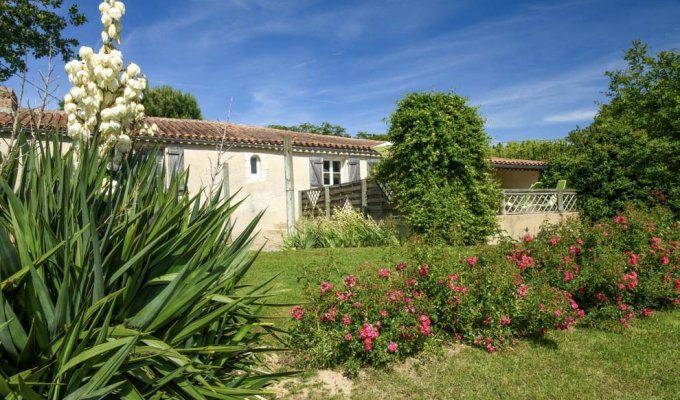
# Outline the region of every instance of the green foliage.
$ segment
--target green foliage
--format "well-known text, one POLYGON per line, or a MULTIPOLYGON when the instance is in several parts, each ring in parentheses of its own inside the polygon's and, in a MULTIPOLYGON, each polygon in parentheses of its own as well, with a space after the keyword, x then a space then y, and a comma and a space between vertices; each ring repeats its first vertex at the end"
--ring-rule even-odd
POLYGON ((145 115, 153 117, 160 117, 186 119, 202 119, 202 115, 201 110, 196 99, 192 94, 183 92, 166 85, 149 88, 146 92, 143 99, 143 104, 145 108, 145 115))
POLYGON ((20 139, 0 178, 0 392, 5 399, 66 399, 103 398, 142 399, 198 398, 227 399, 253 397, 272 379, 254 367, 254 353, 268 350, 255 344, 270 327, 262 321, 262 309, 268 295, 268 279, 249 286, 239 283, 255 257, 248 252, 257 218, 231 242, 230 217, 236 207, 212 194, 202 201, 199 196, 177 195, 180 185, 186 185, 186 174, 174 177, 166 188, 166 172, 158 169, 155 160, 137 152, 130 156, 119 171, 110 171, 108 157, 99 158, 97 146, 82 146, 77 156, 72 148, 63 154, 56 137, 52 144, 39 148, 20 139))
POLYGON ((289 126, 281 125, 268 125, 269 128, 300 132, 334 136, 346 137, 350 137, 345 128, 341 126, 337 125, 333 125, 327 122, 323 122, 321 125, 317 125, 310 123, 303 123, 299 125, 293 125, 289 126))
POLYGON ((26 70, 25 57, 30 54, 33 58, 41 58, 51 54, 55 56, 61 54, 65 62, 73 58, 73 47, 79 45, 76 39, 63 37, 62 32, 69 26, 80 26, 86 22, 85 16, 80 13, 76 4, 71 5, 67 11, 62 11, 63 0, 41 0, 37 1, 27 0, 3 0, 0 4, 0 50, 0 82, 5 81, 18 71, 26 70))
POLYGON ((297 224, 295 233, 284 238, 284 249, 336 248, 341 247, 371 247, 394 246, 399 244, 398 234, 395 225, 388 222, 377 222, 370 217, 366 218, 359 212, 353 210, 337 209, 330 218, 303 218, 297 224))
POLYGON ((496 144, 491 147, 491 156, 505 158, 525 159, 549 162, 557 158, 562 157, 567 153, 569 145, 566 140, 525 140, 520 142, 514 141, 496 144))
POLYGON ((618 330, 630 329, 637 318, 650 316, 654 309, 669 308, 680 304, 680 225, 666 209, 630 210, 612 220, 594 225, 573 220, 557 226, 548 226, 534 238, 527 234, 521 243, 505 243, 480 249, 450 261, 430 248, 414 248, 412 253, 422 260, 412 266, 405 262, 380 269, 363 266, 341 280, 324 281, 308 293, 309 301, 290 310, 295 323, 292 345, 300 352, 299 362, 318 367, 341 365, 351 370, 363 365, 381 365, 419 353, 431 340, 455 340, 493 352, 522 338, 532 337, 539 340, 550 329, 568 329, 578 322, 618 330))
POLYGON ((377 166, 377 177, 388 184, 393 192, 393 199, 397 208, 407 219, 414 232, 426 235, 429 239, 454 244, 472 244, 481 242, 495 231, 500 194, 497 184, 489 175, 488 150, 490 139, 483 129, 484 122, 475 109, 467 104, 467 99, 458 95, 449 93, 411 93, 399 102, 396 110, 391 117, 389 134, 393 145, 388 156, 377 166))
POLYGON ((571 132, 568 139, 572 146, 570 154, 556 163, 558 174, 568 179, 569 185, 579 190, 579 202, 584 214, 592 219, 612 216, 630 203, 667 205, 680 216, 680 54, 676 51, 663 51, 655 55, 650 55, 647 46, 639 42, 634 42, 633 47, 627 51, 624 58, 628 64, 626 69, 607 73, 610 79, 608 95, 610 102, 601 106, 593 124, 585 128, 571 132))
POLYGON ((356 138, 372 140, 381 141, 389 141, 390 139, 388 134, 372 134, 365 131, 360 131, 356 133, 356 138))

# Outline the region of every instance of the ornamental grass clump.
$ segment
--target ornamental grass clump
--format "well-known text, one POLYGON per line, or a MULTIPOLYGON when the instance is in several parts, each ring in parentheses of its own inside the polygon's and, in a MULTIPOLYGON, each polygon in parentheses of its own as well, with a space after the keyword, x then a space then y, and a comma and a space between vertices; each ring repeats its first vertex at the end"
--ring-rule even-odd
POLYGON ((149 133, 140 116, 139 102, 144 81, 133 64, 122 70, 122 57, 112 49, 112 41, 117 41, 124 7, 120 1, 105 1, 100 8, 105 29, 104 48, 96 55, 86 48, 81 49, 82 60, 66 67, 75 88, 67 95, 68 133, 73 142, 67 151, 59 133, 23 132, 0 170, 0 393, 4 399, 43 399, 66 400, 102 398, 141 399, 236 399, 271 393, 261 389, 277 376, 258 369, 256 354, 273 350, 260 344, 260 337, 274 328, 263 321, 269 281, 247 286, 240 281, 254 260, 250 250, 259 216, 236 236, 229 221, 236 206, 231 199, 221 199, 219 193, 186 194, 187 172, 169 175, 148 152, 136 151, 128 135, 149 133))
POLYGON ((330 218, 304 218, 297 224, 295 232, 284 238, 284 248, 291 249, 362 247, 399 246, 399 236, 395 224, 390 221, 375 221, 370 216, 366 217, 360 212, 350 209, 339 209, 335 210, 330 218))

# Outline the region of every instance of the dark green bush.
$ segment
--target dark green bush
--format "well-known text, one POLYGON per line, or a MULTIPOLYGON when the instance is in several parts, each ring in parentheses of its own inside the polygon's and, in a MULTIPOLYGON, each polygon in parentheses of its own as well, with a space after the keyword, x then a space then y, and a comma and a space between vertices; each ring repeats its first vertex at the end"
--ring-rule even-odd
POLYGON ((456 245, 481 243, 497 229, 496 217, 501 194, 497 184, 488 174, 490 167, 487 158, 490 139, 483 129, 484 121, 477 113, 477 109, 468 105, 466 98, 450 93, 411 93, 399 102, 396 111, 391 115, 389 135, 393 144, 387 157, 378 165, 377 172, 379 179, 387 182, 393 193, 393 201, 415 233, 425 235, 429 240, 456 245))

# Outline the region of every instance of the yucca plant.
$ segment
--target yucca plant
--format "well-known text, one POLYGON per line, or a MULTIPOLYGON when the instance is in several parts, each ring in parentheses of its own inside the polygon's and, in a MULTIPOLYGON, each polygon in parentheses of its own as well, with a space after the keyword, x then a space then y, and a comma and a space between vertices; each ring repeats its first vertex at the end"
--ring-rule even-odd
POLYGON ((98 146, 84 146, 64 152, 56 134, 49 143, 17 146, 0 173, 0 394, 6 399, 234 399, 267 393, 263 388, 280 375, 259 371, 255 354, 273 349, 257 345, 260 336, 276 329, 263 322, 263 306, 268 295, 268 281, 250 287, 239 282, 255 258, 249 251, 257 218, 244 231, 233 239, 230 217, 237 205, 212 193, 178 195, 180 186, 186 184, 186 174, 174 177, 166 188, 167 172, 140 152, 131 152, 119 170, 112 171, 108 156, 98 154, 98 146))

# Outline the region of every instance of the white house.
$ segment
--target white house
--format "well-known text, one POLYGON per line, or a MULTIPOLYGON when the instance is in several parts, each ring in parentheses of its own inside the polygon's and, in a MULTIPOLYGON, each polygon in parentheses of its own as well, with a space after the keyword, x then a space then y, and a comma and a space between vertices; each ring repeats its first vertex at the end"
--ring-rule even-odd
MULTIPOLYGON (((287 229, 287 213, 284 144, 284 138, 289 135, 292 140, 293 188, 295 195, 295 217, 299 217, 300 211, 297 202, 299 192, 310 188, 350 182, 366 178, 370 173, 371 166, 379 160, 380 154, 373 148, 385 142, 295 132, 212 121, 159 118, 148 117, 147 122, 159 126, 155 137, 137 137, 136 141, 146 142, 159 148, 158 156, 170 169, 189 170, 188 192, 196 193, 200 190, 218 191, 224 196, 236 195, 243 202, 235 214, 235 233, 240 232, 262 209, 266 211, 259 225, 259 243, 269 242, 273 247, 280 242, 287 229)), ((490 159, 502 187, 509 189, 526 189, 539 179, 539 171, 545 167, 545 163, 526 160, 490 159)), ((64 112, 51 110, 32 117, 27 110, 18 110, 19 124, 28 129, 38 129, 53 132, 65 132, 67 119, 64 112)), ((11 131, 16 111, 16 97, 11 89, 0 87, 0 137, 0 151, 7 152, 8 146, 6 138, 11 131)), ((522 218, 514 226, 513 230, 523 229, 522 218)), ((540 217, 533 216, 535 224, 540 224, 540 217)))

